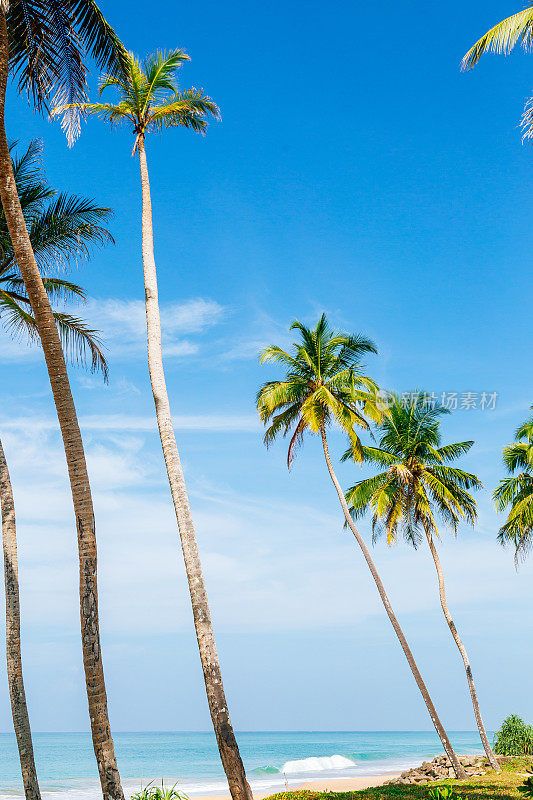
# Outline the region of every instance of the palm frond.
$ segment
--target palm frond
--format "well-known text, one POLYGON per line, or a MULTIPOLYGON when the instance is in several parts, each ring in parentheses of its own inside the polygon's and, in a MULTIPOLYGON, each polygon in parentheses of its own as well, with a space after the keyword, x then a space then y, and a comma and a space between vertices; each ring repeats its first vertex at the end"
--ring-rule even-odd
POLYGON ((120 124, 128 121, 134 125, 136 121, 131 112, 131 108, 124 100, 116 104, 108 103, 79 103, 55 106, 50 113, 51 117, 57 116, 69 110, 76 109, 83 115, 87 115, 92 114, 113 125, 120 124))
POLYGON ((264 443, 268 448, 280 434, 285 437, 295 425, 299 425, 300 415, 300 409, 298 404, 293 404, 271 417, 272 421, 265 433, 264 438, 264 443))
POLYGON ((38 265, 44 269, 59 265, 66 266, 70 259, 89 259, 91 247, 115 243, 112 234, 103 224, 113 216, 111 209, 98 206, 91 200, 79 196, 62 193, 43 210, 41 214, 33 219, 29 228, 30 238, 38 265))
POLYGON ((160 51, 144 60, 143 69, 145 80, 143 85, 141 113, 145 113, 156 99, 167 92, 175 93, 176 89, 176 74, 183 62, 191 59, 183 49, 176 49, 170 52, 160 51))
POLYGON ((183 92, 177 92, 165 102, 151 106, 148 119, 150 126, 160 130, 164 128, 179 125, 192 129, 196 132, 204 133, 207 128, 207 118, 211 117, 216 120, 220 118, 220 112, 218 107, 211 98, 203 94, 203 90, 191 88, 183 92))
POLYGON ((376 495, 376 491, 381 490, 390 479, 388 472, 383 472, 369 478, 361 480, 348 489, 345 494, 346 501, 350 507, 350 512, 353 518, 358 518, 364 515, 368 508, 372 506, 374 496, 376 495))
MULTIPOLYGON (((56 300, 62 300, 66 301, 73 300, 85 300, 86 296, 85 292, 79 285, 63 279, 45 276, 43 279, 43 285, 51 301, 56 300)), ((15 276, 10 276, 6 282, 7 287, 6 291, 10 294, 16 293, 21 301, 29 303, 22 278, 15 276)))
POLYGON ((101 371, 105 382, 108 380, 108 367, 106 359, 103 353, 99 332, 88 327, 83 320, 70 314, 61 312, 54 312, 54 317, 66 356, 74 363, 86 366, 93 372, 101 371))
POLYGON ((266 424, 273 420, 265 436, 265 441, 268 445, 280 434, 285 436, 289 429, 285 424, 286 409, 290 406, 290 413, 292 437, 289 447, 288 462, 290 466, 296 446, 301 445, 306 430, 316 435, 333 421, 349 436, 353 456, 357 458, 362 447, 356 428, 369 429, 369 423, 361 408, 366 402, 369 406, 377 392, 377 385, 369 378, 356 374, 355 369, 360 367, 359 358, 362 352, 373 352, 374 345, 363 336, 351 336, 333 331, 323 313, 313 330, 297 320, 291 323, 290 330, 298 331, 299 341, 294 342, 290 353, 275 344, 265 348, 260 355, 260 363, 279 363, 286 371, 285 380, 267 382, 258 392, 257 405, 262 421, 266 424))
POLYGON ((466 54, 462 61, 462 69, 467 70, 473 68, 484 53, 489 52, 509 54, 519 42, 525 50, 530 49, 533 43, 533 7, 531 3, 527 8, 501 21, 481 37, 466 54))
MULTIPOLYGON (((515 433, 515 438, 519 440, 526 439, 529 443, 533 443, 533 417, 528 419, 518 427, 515 433)), ((533 406, 531 406, 531 410, 533 410, 533 406)))
POLYGON ((474 441, 467 441, 463 442, 455 443, 436 448, 436 452, 442 462, 450 462, 456 460, 469 451, 474 444, 474 441))
POLYGON ((518 469, 525 470, 533 469, 533 445, 523 442, 516 442, 504 448, 502 455, 503 462, 508 472, 513 473, 518 469))
POLYGON ((125 49, 93 0, 12 0, 7 18, 10 47, 10 69, 18 80, 19 90, 27 91, 38 110, 47 109, 51 97, 53 106, 63 106, 65 111, 62 122, 70 146, 80 132, 80 116, 78 104, 86 102, 87 70, 85 59, 87 55, 93 57, 99 66, 113 71, 122 69, 125 63, 125 49))

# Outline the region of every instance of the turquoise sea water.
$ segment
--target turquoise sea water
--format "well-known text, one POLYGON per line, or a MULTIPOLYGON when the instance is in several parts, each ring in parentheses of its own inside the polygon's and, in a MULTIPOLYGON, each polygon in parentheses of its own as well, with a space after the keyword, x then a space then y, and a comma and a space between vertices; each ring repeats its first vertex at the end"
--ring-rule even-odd
MULTIPOLYGON (((275 790, 286 785, 295 785, 303 780, 322 779, 375 774, 408 767, 442 752, 442 747, 436 735, 429 732, 240 732, 238 738, 250 782, 255 789, 275 790)), ((164 778, 169 782, 179 781, 180 788, 189 795, 222 792, 227 788, 213 735, 209 733, 165 732, 144 733, 114 733, 114 740, 124 787, 128 795, 137 790, 142 782, 164 778)), ((79 733, 35 733, 34 743, 39 779, 45 800, 98 800, 99 787, 90 736, 79 733)), ((0 734, 0 800, 12 800, 22 795, 19 763, 14 736, 10 734, 0 734)), ((457 752, 461 754, 482 752, 478 734, 471 732, 454 732, 450 737, 457 752)))

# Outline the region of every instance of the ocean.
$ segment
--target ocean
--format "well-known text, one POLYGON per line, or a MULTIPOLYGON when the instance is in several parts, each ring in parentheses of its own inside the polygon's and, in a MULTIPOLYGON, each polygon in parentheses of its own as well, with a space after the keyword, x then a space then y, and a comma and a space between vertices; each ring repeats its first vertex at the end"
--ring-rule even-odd
MULTIPOLYGON (((240 732, 237 737, 252 788, 258 791, 277 791, 305 780, 339 778, 375 774, 409 768, 444 751, 436 734, 429 732, 240 732)), ((214 737, 211 733, 167 732, 114 733, 114 738, 119 767, 125 791, 128 796, 152 780, 160 782, 163 777, 170 786, 177 781, 179 790, 190 796, 227 791, 214 737)), ((99 784, 89 735, 80 733, 36 733, 33 738, 39 779, 44 800, 99 800, 99 784)), ((23 795, 18 756, 14 734, 0 734, 0 800, 15 800, 23 795)), ((454 732, 449 735, 458 754, 482 753, 482 749, 477 732, 454 732)))

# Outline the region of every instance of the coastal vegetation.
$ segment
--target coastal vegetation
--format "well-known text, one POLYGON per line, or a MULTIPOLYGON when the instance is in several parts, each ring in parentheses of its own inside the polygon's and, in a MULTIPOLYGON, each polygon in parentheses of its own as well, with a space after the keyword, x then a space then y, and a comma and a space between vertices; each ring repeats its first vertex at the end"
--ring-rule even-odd
POLYGON ((161 785, 154 785, 154 781, 143 787, 137 792, 132 794, 130 800, 188 800, 187 796, 178 790, 177 783, 171 786, 165 786, 163 778, 161 781, 161 785))
POLYGON ((498 755, 507 756, 512 756, 533 755, 533 726, 524 722, 522 718, 514 714, 507 717, 503 722, 500 728, 496 733, 494 739, 494 750, 498 755))

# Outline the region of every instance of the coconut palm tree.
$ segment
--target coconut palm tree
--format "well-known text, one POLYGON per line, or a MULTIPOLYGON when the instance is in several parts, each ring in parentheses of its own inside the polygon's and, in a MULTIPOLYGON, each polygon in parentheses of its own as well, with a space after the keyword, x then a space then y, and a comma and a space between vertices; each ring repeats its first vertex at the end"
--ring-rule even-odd
MULTIPOLYGON (((99 631, 96 538, 93 505, 83 445, 60 336, 29 236, 13 173, 5 124, 5 102, 9 71, 17 79, 19 91, 26 91, 36 108, 46 110, 51 98, 55 104, 81 101, 86 98, 86 56, 92 56, 100 68, 111 69, 121 66, 124 51, 116 35, 93 0, 0 0, 0 197, 20 274, 24 283, 43 349, 64 445, 73 501, 78 543, 80 573, 80 609, 83 659, 93 743, 103 793, 106 800, 124 800, 110 730, 99 631)), ((73 109, 64 116, 63 125, 71 142, 77 134, 80 120, 73 109)))
MULTIPOLYGON (((346 498, 353 518, 359 518, 371 510, 374 539, 386 531, 388 545, 395 543, 400 530, 410 545, 416 548, 424 535, 428 543, 437 573, 441 606, 448 626, 463 660, 478 730, 487 756, 493 768, 500 769, 489 742, 480 711, 476 689, 468 655, 448 608, 443 573, 435 542, 439 537, 436 519, 437 514, 456 532, 461 519, 474 524, 477 512, 475 502, 467 490, 482 487, 476 476, 449 465, 472 447, 473 441, 460 442, 441 446, 440 417, 450 411, 441 407, 432 407, 423 393, 413 393, 407 403, 395 395, 390 395, 389 411, 378 426, 380 437, 379 446, 363 446, 362 461, 384 470, 374 476, 358 482, 347 491, 346 498)), ((354 458, 359 462, 362 455, 349 449, 343 459, 354 458)))
POLYGON ((156 267, 154 253, 151 196, 146 150, 146 134, 176 127, 188 128, 204 134, 209 116, 217 118, 219 113, 216 104, 199 89, 178 91, 175 74, 188 56, 183 50, 177 49, 167 53, 159 52, 142 63, 130 52, 125 70, 102 76, 99 94, 112 87, 119 94, 115 102, 84 103, 73 106, 59 106, 53 113, 64 113, 72 108, 84 114, 93 114, 112 124, 126 123, 131 124, 135 138, 133 150, 139 157, 142 200, 142 250, 147 328, 148 364, 161 443, 177 521, 187 576, 199 649, 210 712, 222 762, 234 800, 250 800, 251 794, 229 715, 210 616, 208 600, 187 492, 173 427, 162 358, 160 318, 156 267))
MULTIPOLYGON (((521 45, 526 52, 531 50, 533 46, 533 3, 530 2, 524 9, 502 20, 487 32, 471 47, 462 60, 462 70, 470 70, 476 65, 483 54, 487 52, 494 52, 500 54, 509 54, 517 44, 521 45)), ((533 139, 533 98, 529 98, 526 104, 521 123, 525 138, 533 139)))
POLYGON ((275 362, 286 368, 285 379, 266 382, 257 394, 257 405, 261 419, 267 427, 264 440, 267 447, 280 436, 291 434, 287 460, 290 469, 297 445, 302 445, 305 433, 320 435, 327 468, 340 502, 346 522, 363 553, 390 621, 397 636, 436 730, 458 778, 466 774, 455 753, 440 720, 393 609, 368 548, 352 518, 343 492, 332 465, 327 438, 327 429, 334 423, 349 437, 352 452, 361 460, 365 450, 355 428, 369 429, 368 419, 378 423, 382 418, 377 385, 362 373, 362 356, 377 352, 374 343, 362 336, 345 334, 331 330, 324 313, 313 330, 298 321, 293 322, 290 329, 298 332, 299 340, 293 344, 292 354, 275 345, 268 346, 260 356, 261 363, 275 362))
POLYGON ((533 541, 533 415, 517 428, 515 435, 516 441, 508 446, 503 451, 503 462, 510 476, 502 480, 493 495, 499 512, 509 508, 507 521, 499 531, 498 538, 502 544, 512 543, 515 547, 516 561, 527 554, 533 541))
MULTIPOLYGON (((50 274, 54 266, 60 267, 74 257, 88 257, 90 247, 112 241, 111 233, 101 224, 111 217, 110 209, 98 207, 84 198, 59 194, 45 183, 39 160, 40 147, 33 141, 20 157, 12 156, 13 172, 33 247, 43 274, 43 282, 51 299, 79 300, 85 297, 82 287, 50 274)), ((3 447, 0 440, 0 500, 2 523, 6 609, 6 660, 13 722, 17 741, 26 800, 41 800, 33 752, 32 738, 23 680, 20 632, 20 607, 15 514, 13 494, 8 467, 3 447)), ((0 322, 12 336, 38 340, 36 321, 15 260, 4 214, 0 210, 0 322)), ((100 369, 107 378, 107 366, 96 331, 92 330, 79 318, 62 310, 56 310, 53 315, 65 350, 73 360, 88 364, 93 369, 100 369)))

